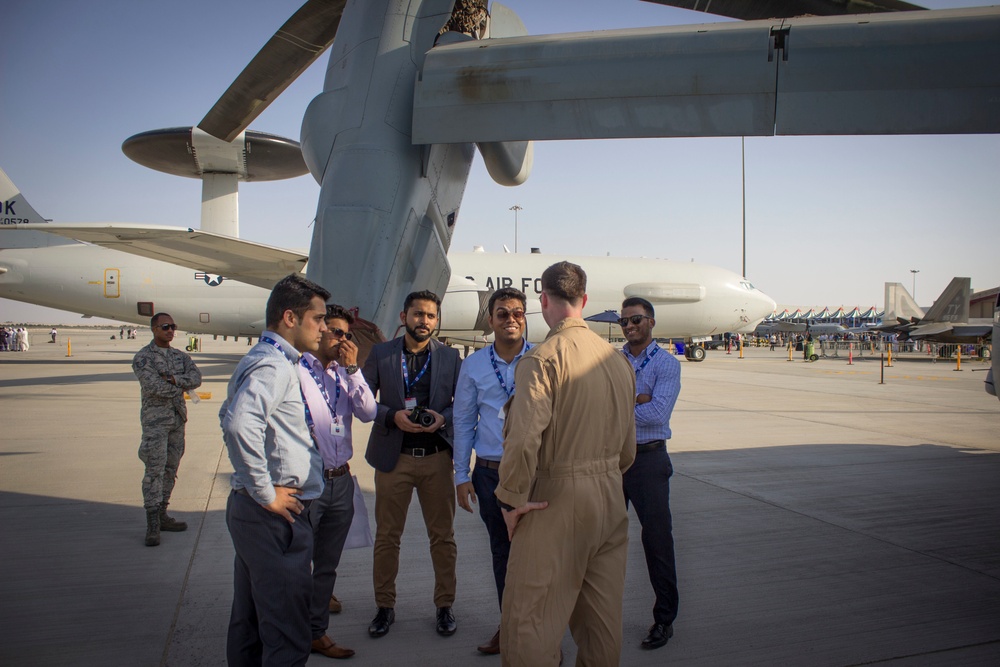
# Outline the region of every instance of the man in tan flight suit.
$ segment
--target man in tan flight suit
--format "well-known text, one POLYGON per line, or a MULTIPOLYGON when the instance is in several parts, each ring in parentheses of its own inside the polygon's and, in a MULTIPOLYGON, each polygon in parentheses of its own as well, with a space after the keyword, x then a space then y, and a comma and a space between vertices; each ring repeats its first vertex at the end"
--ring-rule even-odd
POLYGON ((545 341, 525 353, 515 372, 517 391, 505 407, 504 446, 496 492, 512 540, 501 619, 502 665, 557 665, 560 660, 560 641, 567 623, 579 648, 577 665, 616 665, 620 662, 628 519, 622 496, 622 473, 630 467, 636 455, 634 409, 635 375, 624 356, 588 328, 581 315, 586 301, 586 273, 577 265, 562 261, 546 269, 541 278, 541 306, 544 319, 551 329, 545 341))

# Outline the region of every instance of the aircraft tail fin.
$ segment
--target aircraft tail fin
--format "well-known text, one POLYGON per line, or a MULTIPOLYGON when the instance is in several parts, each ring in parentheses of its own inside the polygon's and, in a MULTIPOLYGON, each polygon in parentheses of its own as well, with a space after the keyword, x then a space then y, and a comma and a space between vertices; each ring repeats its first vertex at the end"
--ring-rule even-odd
POLYGON ((0 198, 3 202, 0 218, 0 229, 6 230, 0 237, 0 248, 24 248, 53 246, 70 244, 75 242, 29 228, 36 225, 42 226, 48 223, 28 202, 4 171, 0 168, 0 198))
POLYGON ((969 316, 971 285, 971 277, 954 277, 950 283, 936 300, 931 308, 926 314, 925 319, 930 322, 968 322, 969 316))
POLYGON ((47 223, 45 219, 33 209, 4 171, 0 168, 0 194, 3 200, 3 214, 1 222, 5 225, 16 224, 22 224, 47 223))
POLYGON ((913 317, 920 321, 924 316, 924 312, 916 303, 912 297, 902 284, 897 282, 885 282, 885 289, 884 313, 882 321, 886 323, 894 323, 899 320, 909 322, 913 317))

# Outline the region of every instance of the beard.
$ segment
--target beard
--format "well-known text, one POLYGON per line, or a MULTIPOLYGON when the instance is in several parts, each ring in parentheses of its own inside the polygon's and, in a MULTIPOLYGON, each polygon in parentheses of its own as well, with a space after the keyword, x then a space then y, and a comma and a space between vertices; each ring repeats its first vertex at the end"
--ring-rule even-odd
POLYGON ((431 337, 431 330, 428 329, 426 332, 416 330, 412 328, 408 325, 404 326, 406 331, 409 336, 416 341, 421 343, 427 340, 431 337))

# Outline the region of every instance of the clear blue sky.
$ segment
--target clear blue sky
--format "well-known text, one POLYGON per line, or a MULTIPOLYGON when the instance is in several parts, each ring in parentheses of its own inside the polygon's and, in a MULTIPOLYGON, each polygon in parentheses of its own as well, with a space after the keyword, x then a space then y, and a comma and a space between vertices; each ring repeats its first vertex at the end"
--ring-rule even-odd
MULTIPOLYGON (((7 0, 0 55, 0 164, 41 214, 58 222, 130 222, 197 226, 200 214, 200 182, 147 170, 122 155, 120 145, 130 135, 152 129, 196 124, 275 30, 301 3, 296 0, 224 0, 154 3, 111 0, 45 2, 7 0)), ((804 137, 747 138, 746 145, 747 276, 781 305, 882 307, 884 281, 898 281, 910 289, 915 268, 917 302, 927 306, 955 274, 970 276, 976 290, 1000 285, 997 236, 1000 204, 1000 136, 804 137)), ((525 185, 510 189, 492 183, 477 158, 466 193, 452 249, 464 251, 479 243, 495 253, 514 243, 513 205, 519 205, 518 246, 523 251, 534 245, 550 253, 661 257, 741 269, 741 147, 739 138, 543 142, 536 146, 534 173, 525 185)), ((708 15, 630 0, 507 0, 533 34, 712 21, 708 15)), ((289 181, 243 185, 240 203, 242 236, 257 242, 307 248, 319 189, 310 175, 289 181)), ((322 86, 325 55, 256 120, 251 128, 298 139, 302 112, 322 86)), ((0 299, 0 320, 55 317, 36 308, 0 299)), ((969 0, 927 0, 926 7, 941 8, 991 4, 969 0)))

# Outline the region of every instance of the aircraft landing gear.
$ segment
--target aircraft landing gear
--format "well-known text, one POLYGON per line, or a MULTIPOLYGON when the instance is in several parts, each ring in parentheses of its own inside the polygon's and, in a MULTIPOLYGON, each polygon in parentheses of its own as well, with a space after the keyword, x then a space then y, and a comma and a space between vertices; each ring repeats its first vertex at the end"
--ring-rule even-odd
POLYGON ((694 344, 688 345, 685 350, 685 358, 690 361, 696 362, 700 362, 704 360, 706 356, 706 352, 703 346, 694 344))

